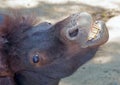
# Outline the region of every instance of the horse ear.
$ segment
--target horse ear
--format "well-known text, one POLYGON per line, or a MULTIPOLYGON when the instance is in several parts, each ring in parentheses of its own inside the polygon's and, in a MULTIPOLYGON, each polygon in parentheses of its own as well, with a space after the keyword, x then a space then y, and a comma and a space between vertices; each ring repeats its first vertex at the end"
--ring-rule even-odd
POLYGON ((7 26, 7 24, 9 20, 9 16, 4 14, 0 14, 0 37, 3 33, 3 31, 7 26))
POLYGON ((4 25, 6 25, 4 24, 8 22, 7 21, 9 18, 9 16, 4 14, 0 14, 0 28, 4 25))
POLYGON ((0 14, 0 44, 6 43, 7 41, 4 37, 5 34, 4 31, 6 29, 9 18, 9 16, 4 14, 0 14))
MULTIPOLYGON (((10 74, 10 70, 8 66, 7 54, 5 52, 4 43, 8 42, 6 41, 8 40, 4 37, 5 33, 2 31, 7 28, 7 24, 9 19, 9 16, 2 14, 0 14, 0 83, 3 83, 5 85, 8 83, 5 84, 5 82, 10 81, 12 80, 10 80, 6 77, 10 76, 11 72, 10 74), (5 76, 5 78, 1 78, 4 77, 5 76)), ((12 85, 11 83, 10 85, 12 85)))

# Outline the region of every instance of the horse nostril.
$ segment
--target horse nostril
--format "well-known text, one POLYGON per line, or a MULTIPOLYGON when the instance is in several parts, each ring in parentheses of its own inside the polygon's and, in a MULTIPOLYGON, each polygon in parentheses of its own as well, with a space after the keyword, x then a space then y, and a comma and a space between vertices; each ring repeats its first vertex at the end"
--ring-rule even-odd
POLYGON ((51 25, 53 24, 49 23, 47 24, 51 25))
POLYGON ((76 30, 71 30, 68 32, 70 37, 72 38, 77 36, 79 31, 78 29, 74 29, 76 30))

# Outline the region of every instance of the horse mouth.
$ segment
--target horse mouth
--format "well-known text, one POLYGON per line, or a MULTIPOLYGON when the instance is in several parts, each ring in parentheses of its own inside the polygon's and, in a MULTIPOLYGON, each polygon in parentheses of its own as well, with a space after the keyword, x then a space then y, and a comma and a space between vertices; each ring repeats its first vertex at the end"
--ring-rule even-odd
POLYGON ((89 35, 88 38, 88 40, 92 40, 97 38, 98 37, 99 37, 100 30, 101 30, 97 21, 92 25, 92 29, 91 27, 89 35))
POLYGON ((101 45, 107 42, 109 37, 108 29, 107 28, 104 22, 102 21, 97 21, 95 22, 94 22, 91 29, 90 30, 87 41, 85 44, 86 47, 97 46, 101 45))

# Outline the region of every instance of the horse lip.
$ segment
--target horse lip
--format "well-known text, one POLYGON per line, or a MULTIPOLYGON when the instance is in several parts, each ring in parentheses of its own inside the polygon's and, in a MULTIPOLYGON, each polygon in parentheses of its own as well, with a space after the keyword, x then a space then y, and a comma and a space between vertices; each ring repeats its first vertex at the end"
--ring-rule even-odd
POLYGON ((87 39, 89 40, 86 42, 84 47, 98 46, 99 46, 107 42, 109 37, 108 29, 107 28, 104 22, 102 21, 98 21, 94 24, 97 24, 97 28, 99 29, 98 34, 97 32, 95 36, 97 36, 91 39, 87 39))

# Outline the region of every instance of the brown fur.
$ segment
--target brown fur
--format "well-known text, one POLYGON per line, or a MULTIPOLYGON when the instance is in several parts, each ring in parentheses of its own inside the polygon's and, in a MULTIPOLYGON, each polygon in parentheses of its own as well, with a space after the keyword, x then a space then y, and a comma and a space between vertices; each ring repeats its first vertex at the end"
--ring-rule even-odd
POLYGON ((25 37, 24 32, 25 32, 29 29, 31 28, 38 23, 38 19, 33 15, 25 16, 27 15, 22 15, 21 13, 17 12, 13 12, 11 16, 6 15, 4 14, 0 14, 0 16, 3 16, 5 18, 4 21, 3 20, 1 24, 0 22, 0 39, 1 47, 2 45, 5 49, 5 50, 9 51, 8 50, 12 48, 10 47, 14 48, 13 44, 14 46, 14 44, 19 42, 19 41, 25 37))
MULTIPOLYGON (((36 17, 30 16, 22 16, 18 13, 14 13, 12 16, 3 15, 4 19, 1 18, 2 14, 0 17, 0 35, 3 40, 1 41, 2 51, 0 51, 2 55, 1 54, 0 58, 3 63, 3 59, 5 59, 4 65, 8 66, 4 68, 10 69, 12 76, 10 76, 10 80, 15 80, 12 82, 16 82, 17 85, 58 85, 60 80, 65 77, 72 75, 78 68, 93 57, 99 47, 98 45, 90 46, 92 47, 81 48, 81 42, 77 42, 80 39, 85 36, 81 36, 81 32, 77 32, 77 36, 74 36, 74 40, 70 40, 73 38, 71 36, 67 35, 71 28, 73 27, 77 27, 77 29, 81 28, 82 29, 85 27, 90 27, 91 21, 89 21, 81 26, 81 24, 75 24, 79 22, 83 23, 82 22, 85 20, 80 20, 74 16, 69 17, 62 21, 54 25, 52 25, 48 23, 42 23, 36 26, 37 22, 37 21, 36 17), (46 58, 47 62, 43 64, 41 64, 46 58), (76 23, 74 24, 69 24, 74 21, 76 23), (61 31, 62 30, 65 30, 63 31, 65 32, 61 31), (62 24, 66 23, 65 24, 65 25, 62 24), (60 28, 61 30, 58 30, 60 28), (68 20, 69 22, 66 21, 68 20), (4 53, 5 55, 2 54, 4 53)), ((79 18, 83 17, 84 18, 84 16, 86 20, 91 19, 89 14, 83 13, 85 16, 80 15, 82 14, 75 14, 80 17, 79 18)), ((7 76, 5 75, 6 78, 4 80, 2 84, 0 80, 0 85, 5 85, 3 83, 7 81, 8 82, 7 76)), ((107 36, 102 36, 105 37, 107 36)))
POLYGON ((16 44, 14 43, 18 43, 19 40, 24 37, 24 32, 31 28, 33 26, 34 26, 37 22, 36 16, 35 18, 33 15, 28 16, 22 15, 19 13, 17 12, 15 12, 10 16, 4 14, 0 14, 0 17, 4 18, 2 19, 4 20, 0 20, 0 63, 1 61, 0 65, 0 85, 2 84, 3 85, 8 85, 9 82, 9 85, 14 85, 14 82, 10 80, 13 80, 13 74, 10 68, 9 67, 8 62, 9 64, 8 58, 9 56, 12 60, 14 56, 12 55, 15 55, 15 51, 13 50, 17 50, 13 48, 16 48, 16 44), (8 77, 3 77, 3 79, 1 76, 6 76, 8 77))

